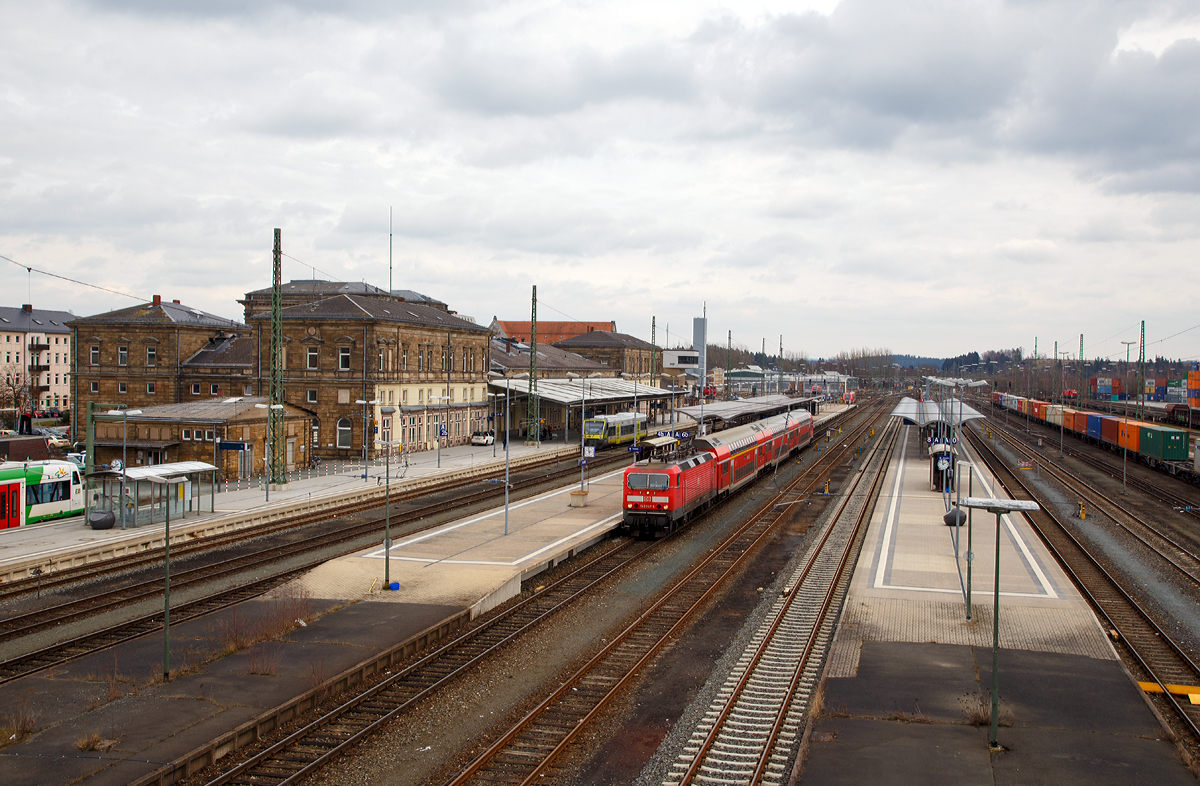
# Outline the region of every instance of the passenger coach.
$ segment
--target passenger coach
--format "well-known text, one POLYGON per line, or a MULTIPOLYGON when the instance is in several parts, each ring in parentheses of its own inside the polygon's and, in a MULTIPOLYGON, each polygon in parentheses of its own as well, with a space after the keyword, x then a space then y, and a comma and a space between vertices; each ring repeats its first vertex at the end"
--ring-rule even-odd
POLYGON ((622 529, 646 537, 657 537, 671 533, 692 516, 708 507, 714 501, 750 483, 759 473, 775 467, 788 456, 810 443, 812 438, 812 415, 805 411, 796 411, 700 438, 693 441, 694 453, 684 458, 640 461, 626 469, 624 479, 622 529))

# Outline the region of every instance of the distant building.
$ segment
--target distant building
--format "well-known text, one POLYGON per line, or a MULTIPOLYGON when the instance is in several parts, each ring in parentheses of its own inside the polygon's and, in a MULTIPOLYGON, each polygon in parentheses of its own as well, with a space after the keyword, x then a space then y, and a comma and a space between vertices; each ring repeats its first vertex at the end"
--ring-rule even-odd
POLYGON ((37 410, 69 409, 72 401, 70 384, 71 366, 71 335, 67 323, 76 318, 68 312, 39 310, 26 303, 20 308, 0 306, 0 377, 4 381, 0 393, 0 408, 27 409, 31 400, 37 410))
MULTIPOLYGON (((604 377, 616 377, 620 370, 588 359, 579 354, 553 346, 539 344, 537 364, 538 378, 565 378, 568 373, 587 376, 597 373, 604 377)), ((528 344, 511 339, 493 338, 491 342, 490 370, 508 377, 522 373, 528 373, 530 365, 530 348, 528 344)))
POLYGON ((626 334, 594 330, 554 343, 557 348, 573 352, 646 384, 659 387, 662 367, 661 350, 642 340, 626 334))
MULTIPOLYGON (((293 280, 281 285, 281 304, 283 308, 315 302, 339 295, 354 295, 398 302, 411 302, 448 312, 447 304, 412 290, 386 290, 364 282, 338 282, 314 279, 304 280, 293 280)), ((244 317, 247 322, 254 316, 261 313, 269 313, 272 307, 272 287, 267 287, 247 293, 244 298, 238 301, 244 308, 244 317)))
MULTIPOLYGON (((538 346, 554 344, 593 331, 616 332, 616 321, 602 322, 550 321, 538 321, 538 346)), ((509 338, 524 343, 531 342, 532 322, 524 321, 498 320, 495 316, 489 328, 498 338, 509 338)))

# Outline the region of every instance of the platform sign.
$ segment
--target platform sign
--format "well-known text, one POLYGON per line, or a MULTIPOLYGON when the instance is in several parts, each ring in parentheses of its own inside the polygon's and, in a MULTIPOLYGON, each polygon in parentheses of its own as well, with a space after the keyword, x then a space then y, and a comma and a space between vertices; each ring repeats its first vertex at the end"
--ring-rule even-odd
POLYGON ((931 436, 926 438, 927 444, 950 444, 954 445, 958 444, 958 437, 951 437, 931 436))
POLYGON ((579 464, 582 468, 582 466, 586 466, 588 462, 586 458, 579 460, 579 464))
POLYGON ((446 425, 440 425, 439 428, 439 437, 448 437, 448 430, 446 425))
POLYGON ((244 442, 239 442, 221 441, 216 444, 219 451, 245 451, 250 449, 249 445, 244 442))
POLYGON ((691 432, 685 431, 658 431, 655 436, 662 437, 668 437, 680 440, 687 440, 692 438, 691 432))
POLYGON ((583 449, 583 456, 586 458, 591 458, 595 457, 595 446, 585 446, 583 449))
POLYGON ((641 449, 640 446, 629 446, 627 449, 628 452, 633 452, 635 453, 640 452, 641 449))

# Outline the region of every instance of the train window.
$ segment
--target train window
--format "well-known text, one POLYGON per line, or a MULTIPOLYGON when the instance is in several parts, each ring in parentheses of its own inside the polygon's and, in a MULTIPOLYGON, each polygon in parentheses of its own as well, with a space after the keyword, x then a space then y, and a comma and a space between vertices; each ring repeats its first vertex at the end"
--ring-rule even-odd
POLYGON ((27 487, 27 492, 31 498, 29 504, 34 504, 65 501, 69 499, 69 481, 62 481, 32 485, 27 487))
POLYGON ((670 476, 664 473, 631 473, 628 477, 628 488, 636 490, 665 490, 669 488, 669 484, 670 476))
POLYGON ((7 496, 6 492, 0 491, 0 514, 3 514, 2 517, 7 517, 7 496))

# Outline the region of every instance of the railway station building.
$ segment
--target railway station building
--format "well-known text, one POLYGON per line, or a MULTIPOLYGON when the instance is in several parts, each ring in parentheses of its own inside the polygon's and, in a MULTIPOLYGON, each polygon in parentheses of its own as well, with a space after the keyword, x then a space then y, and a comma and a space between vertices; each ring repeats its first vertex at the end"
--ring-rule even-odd
MULTIPOLYGON (((341 282, 313 279, 291 281, 281 285, 281 303, 283 308, 315 302, 340 295, 355 295, 396 302, 409 302, 445 311, 449 310, 447 304, 412 290, 397 290, 389 291, 364 282, 341 282)), ((238 301, 244 308, 244 318, 248 322, 254 315, 271 312, 273 293, 271 286, 244 294, 244 298, 238 301)))
MULTIPOLYGON (((267 403, 267 398, 235 396, 225 399, 210 399, 143 407, 138 414, 122 418, 97 419, 94 427, 95 461, 97 466, 110 464, 124 455, 130 468, 188 461, 206 462, 218 467, 218 478, 226 480, 264 475, 267 423, 266 411, 254 405, 267 403), (127 420, 128 434, 124 431, 127 420)), ((316 414, 305 408, 285 403, 284 418, 285 441, 283 450, 288 472, 302 465, 312 453, 312 422, 316 414)))

